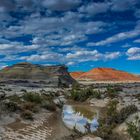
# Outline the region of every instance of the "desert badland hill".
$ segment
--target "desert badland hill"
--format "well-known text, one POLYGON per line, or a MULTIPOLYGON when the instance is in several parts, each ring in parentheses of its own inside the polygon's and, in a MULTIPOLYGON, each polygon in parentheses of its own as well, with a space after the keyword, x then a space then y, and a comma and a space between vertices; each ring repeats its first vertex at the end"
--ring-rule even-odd
POLYGON ((71 72, 70 75, 75 79, 79 78, 79 76, 80 76, 85 73, 81 71, 76 71, 78 72, 71 72))
POLYGON ((122 71, 110 68, 95 68, 87 72, 72 72, 71 75, 73 78, 80 80, 87 80, 102 81, 129 81, 133 80, 131 81, 136 81, 140 80, 140 78, 138 76, 122 71))
POLYGON ((24 62, 25 63, 19 63, 9 67, 3 68, 5 69, 0 70, 0 81, 6 80, 6 82, 12 81, 11 80, 15 82, 15 81, 19 82, 24 81, 42 81, 49 85, 65 85, 67 86, 71 84, 75 81, 70 75, 67 70, 67 67, 63 66, 64 65, 50 66, 37 65, 33 64, 24 62))

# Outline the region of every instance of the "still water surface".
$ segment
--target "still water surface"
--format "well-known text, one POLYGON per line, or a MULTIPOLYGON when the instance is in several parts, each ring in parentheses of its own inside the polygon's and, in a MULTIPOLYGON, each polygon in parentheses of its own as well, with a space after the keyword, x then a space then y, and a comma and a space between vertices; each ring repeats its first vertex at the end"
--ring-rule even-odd
POLYGON ((76 105, 64 105, 62 114, 62 118, 64 123, 68 128, 73 129, 74 129, 74 128, 83 133, 87 132, 88 131, 86 126, 87 126, 88 123, 88 129, 89 127, 91 132, 92 132, 96 131, 99 126, 98 120, 99 116, 99 113, 97 109, 94 110, 94 111, 87 107, 76 105))

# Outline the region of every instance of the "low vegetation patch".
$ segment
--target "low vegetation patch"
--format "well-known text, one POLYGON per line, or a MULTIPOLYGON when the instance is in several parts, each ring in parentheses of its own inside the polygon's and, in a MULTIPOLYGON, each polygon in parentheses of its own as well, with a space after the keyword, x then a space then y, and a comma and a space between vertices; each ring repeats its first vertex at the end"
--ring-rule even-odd
POLYGON ((52 102, 48 101, 44 101, 42 104, 42 107, 50 111, 56 111, 56 105, 52 102))
POLYGON ((70 95, 71 99, 72 99, 76 101, 81 101, 81 102, 85 101, 89 98, 94 98, 101 99, 104 95, 104 97, 108 97, 112 99, 117 97, 120 91, 122 91, 122 88, 118 86, 110 86, 110 85, 106 87, 106 91, 104 92, 99 91, 101 90, 94 90, 94 88, 92 87, 84 88, 80 88, 80 86, 78 85, 74 85, 72 88, 71 93, 71 97, 70 95))
POLYGON ((27 110, 26 110, 22 112, 21 115, 21 117, 24 119, 31 120, 35 119, 33 117, 33 113, 31 111, 27 110))
POLYGON ((8 99, 12 102, 21 103, 21 98, 16 94, 13 95, 7 98, 8 99))
POLYGON ((107 86, 106 91, 106 96, 112 99, 118 96, 119 91, 120 91, 122 90, 117 88, 119 87, 110 86, 107 86))
POLYGON ((136 95, 133 96, 140 101, 140 94, 136 94, 136 95))
POLYGON ((11 112, 15 112, 20 109, 17 103, 9 101, 7 102, 3 102, 3 110, 11 112))
POLYGON ((137 115, 135 119, 135 120, 131 122, 127 123, 127 128, 128 126, 127 131, 129 134, 133 139, 134 140, 140 140, 140 119, 137 115))
POLYGON ((21 109, 24 110, 28 110, 33 111, 36 105, 34 103, 30 102, 25 102, 21 104, 21 109))
POLYGON ((24 93, 28 91, 25 89, 21 89, 21 92, 25 92, 24 93))
POLYGON ((100 125, 99 129, 97 130, 96 135, 99 135, 97 136, 104 138, 102 139, 108 140, 112 138, 114 136, 112 130, 119 124, 120 124, 126 120, 128 116, 136 112, 137 112, 138 109, 137 108, 135 105, 130 105, 123 108, 119 111, 117 111, 117 107, 118 101, 116 100, 111 100, 108 105, 107 108, 105 117, 99 121, 100 125))
POLYGON ((24 93, 23 98, 25 101, 36 103, 38 104, 42 102, 42 100, 43 100, 41 95, 37 93, 27 92, 28 93, 24 93))
POLYGON ((50 111, 56 111, 57 107, 53 101, 55 94, 41 94, 33 92, 27 92, 26 90, 22 96, 14 95, 7 97, 6 97, 2 100, 0 100, 0 116, 2 112, 3 113, 19 113, 19 114, 22 118, 27 119, 33 120, 33 115, 38 112, 43 108, 50 111))
POLYGON ((120 123, 124 122, 127 117, 132 114, 138 111, 138 108, 134 105, 129 105, 121 109, 116 118, 116 123, 120 123))
POLYGON ((80 89, 78 88, 79 89, 73 88, 71 91, 71 97, 70 95, 71 99, 72 99, 76 101, 80 101, 81 102, 85 101, 89 98, 94 98, 101 99, 101 97, 102 93, 99 91, 94 90, 91 88, 80 89))

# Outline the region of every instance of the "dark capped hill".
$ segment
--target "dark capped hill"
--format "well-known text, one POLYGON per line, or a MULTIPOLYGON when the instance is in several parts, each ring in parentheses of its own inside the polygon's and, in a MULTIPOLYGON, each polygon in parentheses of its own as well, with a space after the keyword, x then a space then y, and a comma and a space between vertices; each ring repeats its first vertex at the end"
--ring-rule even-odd
POLYGON ((70 75, 68 72, 67 67, 63 65, 49 66, 37 65, 25 62, 23 63, 19 63, 9 67, 3 68, 5 69, 0 70, 0 80, 3 81, 15 81, 13 82, 20 81, 33 81, 31 82, 39 81, 43 82, 49 85, 60 86, 68 86, 74 83, 75 81, 70 75))

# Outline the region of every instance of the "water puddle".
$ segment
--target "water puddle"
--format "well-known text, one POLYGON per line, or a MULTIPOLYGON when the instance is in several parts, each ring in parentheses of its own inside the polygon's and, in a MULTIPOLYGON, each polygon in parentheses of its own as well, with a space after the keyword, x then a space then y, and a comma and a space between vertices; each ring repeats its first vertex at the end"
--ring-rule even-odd
POLYGON ((74 128, 83 133, 84 133, 90 130, 92 132, 96 131, 99 125, 98 121, 99 115, 99 110, 95 109, 93 110, 92 108, 92 110, 86 106, 74 105, 64 105, 62 114, 62 118, 64 123, 68 128, 73 129, 74 129, 74 128))

